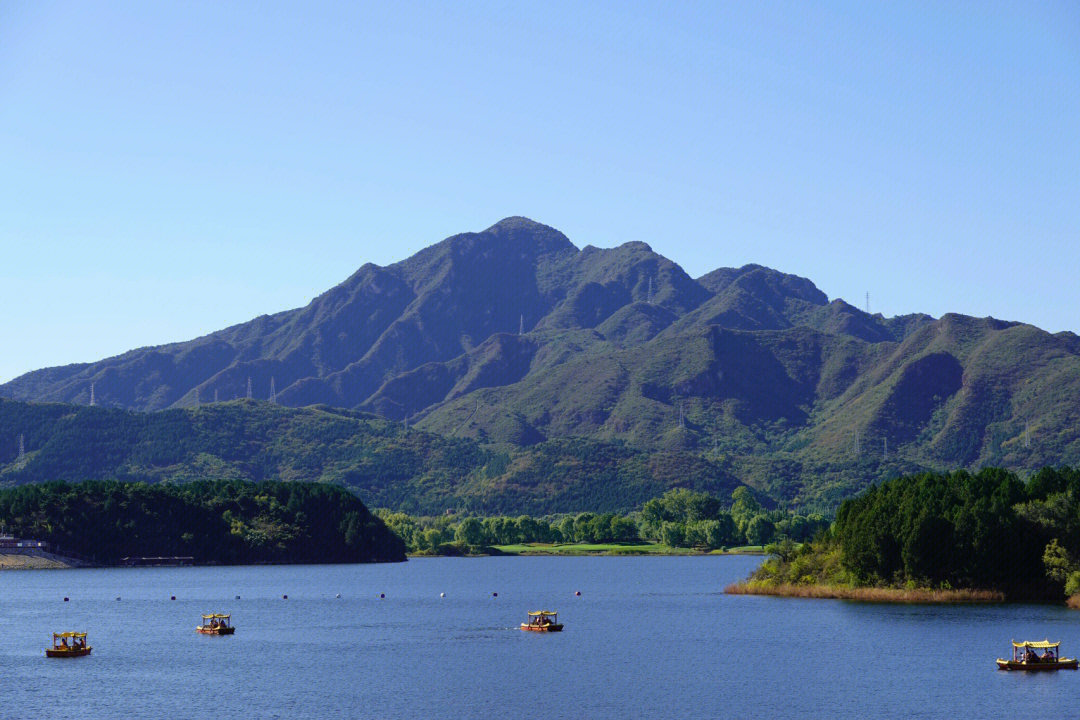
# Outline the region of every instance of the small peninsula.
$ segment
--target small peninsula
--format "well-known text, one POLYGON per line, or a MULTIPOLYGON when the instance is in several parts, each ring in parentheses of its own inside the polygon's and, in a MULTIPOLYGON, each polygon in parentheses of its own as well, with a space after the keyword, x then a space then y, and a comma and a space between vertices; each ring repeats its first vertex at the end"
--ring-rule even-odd
POLYGON ((978 472, 924 473, 906 476, 875 486, 840 506, 833 526, 801 546, 786 541, 770 546, 770 556, 748 580, 726 588, 726 593, 838 598, 887 602, 1063 602, 1067 597, 1072 607, 1080 590, 1080 471, 1067 467, 1041 469, 1025 481, 1008 471, 988 467, 978 472))

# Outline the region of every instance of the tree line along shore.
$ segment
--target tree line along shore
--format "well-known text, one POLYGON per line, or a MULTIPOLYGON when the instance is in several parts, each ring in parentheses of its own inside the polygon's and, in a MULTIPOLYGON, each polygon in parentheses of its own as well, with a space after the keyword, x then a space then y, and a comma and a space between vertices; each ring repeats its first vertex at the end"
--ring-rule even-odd
POLYGON ((629 514, 587 512, 539 517, 412 516, 387 510, 369 511, 352 492, 331 484, 291 482, 202 481, 174 485, 103 481, 35 484, 0 490, 0 523, 8 532, 49 542, 53 549, 99 565, 115 565, 129 555, 190 556, 196 564, 296 563, 399 561, 413 555, 535 554, 643 554, 762 550, 769 556, 747 580, 727 588, 727 592, 894 602, 1063 602, 1080 608, 1080 470, 1064 467, 1038 470, 1025 480, 1003 469, 906 475, 872 487, 838 507, 835 519, 764 507, 748 488, 738 488, 726 499, 685 489, 671 490, 629 514))
POLYGON ((739 488, 727 499, 685 489, 675 489, 644 503, 641 510, 626 514, 584 512, 540 517, 481 517, 459 514, 414 516, 382 509, 371 513, 351 491, 332 484, 233 480, 164 484, 112 481, 34 483, 0 491, 0 527, 20 537, 44 541, 60 563, 14 555, 2 567, 59 567, 64 556, 85 565, 126 565, 132 557, 157 559, 182 558, 191 564, 356 562, 402 560, 411 555, 644 554, 692 554, 724 552, 762 552, 765 545, 778 541, 804 542, 829 525, 830 520, 820 515, 765 508, 748 488, 739 488))
POLYGON ((529 554, 682 554, 751 549, 760 551, 764 546, 779 541, 802 543, 829 526, 830 520, 818 514, 804 515, 785 509, 766 509, 747 487, 739 487, 727 499, 678 487, 644 503, 640 510, 626 514, 586 512, 535 517, 529 515, 484 517, 464 515, 414 516, 388 510, 376 510, 376 514, 404 541, 411 555, 529 554))

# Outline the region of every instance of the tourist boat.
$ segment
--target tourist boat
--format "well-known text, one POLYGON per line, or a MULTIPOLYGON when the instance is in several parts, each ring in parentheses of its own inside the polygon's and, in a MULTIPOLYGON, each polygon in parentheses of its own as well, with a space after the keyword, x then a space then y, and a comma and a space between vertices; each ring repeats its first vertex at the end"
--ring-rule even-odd
POLYGON ((1045 641, 1024 641, 1020 642, 1012 641, 1013 652, 1011 661, 999 658, 995 661, 999 669, 1006 670, 1035 671, 1048 671, 1078 668, 1078 660, 1074 658, 1062 658, 1059 654, 1060 642, 1045 641), (1044 650, 1041 655, 1035 650, 1044 650))
POLYGON ((557 611, 540 610, 528 613, 530 619, 528 623, 521 623, 520 629, 524 631, 547 632, 558 632, 563 630, 563 625, 558 622, 557 611))
POLYGON ((204 634, 217 635, 230 635, 235 633, 235 627, 230 624, 231 615, 225 614, 208 614, 202 616, 203 623, 196 627, 197 632, 204 634))
POLYGON ((61 633, 53 633, 52 647, 45 650, 46 657, 80 657, 91 654, 92 647, 86 644, 87 633, 71 632, 63 632, 61 633))

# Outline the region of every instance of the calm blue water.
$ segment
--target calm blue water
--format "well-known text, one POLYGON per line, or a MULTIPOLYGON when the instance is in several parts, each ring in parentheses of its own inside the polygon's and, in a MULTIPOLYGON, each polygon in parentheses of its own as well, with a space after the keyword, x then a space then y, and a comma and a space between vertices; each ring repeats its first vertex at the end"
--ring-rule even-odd
POLYGON ((421 717, 504 718, 947 718, 1044 716, 1069 717, 1080 714, 1080 672, 1030 675, 997 672, 992 659, 1007 652, 1009 638, 1061 638, 1067 655, 1080 653, 1080 612, 1041 606, 911 607, 721 595, 722 587, 749 574, 758 559, 742 557, 416 559, 403 564, 1 572, 0 581, 0 718, 41 718, 79 709, 83 717, 255 718, 421 717), (94 654, 83 659, 49 660, 42 655, 53 630, 88 630, 94 654), (544 635, 515 630, 529 608, 559 609, 565 633, 544 635), (230 611, 239 630, 233 637, 200 637, 193 630, 203 612, 230 611))

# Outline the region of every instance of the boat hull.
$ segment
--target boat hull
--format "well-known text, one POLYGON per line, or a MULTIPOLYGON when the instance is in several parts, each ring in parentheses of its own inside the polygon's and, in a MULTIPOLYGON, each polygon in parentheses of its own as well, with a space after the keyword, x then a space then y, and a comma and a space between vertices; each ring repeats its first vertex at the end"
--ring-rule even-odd
POLYGON ((89 646, 84 648, 75 648, 65 649, 61 648, 47 649, 45 651, 46 657, 61 658, 82 657, 90 654, 93 646, 89 646))
POLYGON ((201 634, 216 635, 230 635, 235 633, 235 627, 219 627, 215 628, 204 626, 197 626, 196 631, 201 634))
POLYGON ((539 632, 560 632, 564 629, 562 624, 535 625, 521 622, 520 629, 524 631, 539 632))
POLYGON ((1074 670, 1078 669, 1078 660, 1070 658, 1063 658, 1055 662, 1019 662, 1001 659, 996 660, 997 665, 1000 670, 1034 672, 1064 670, 1074 670))

